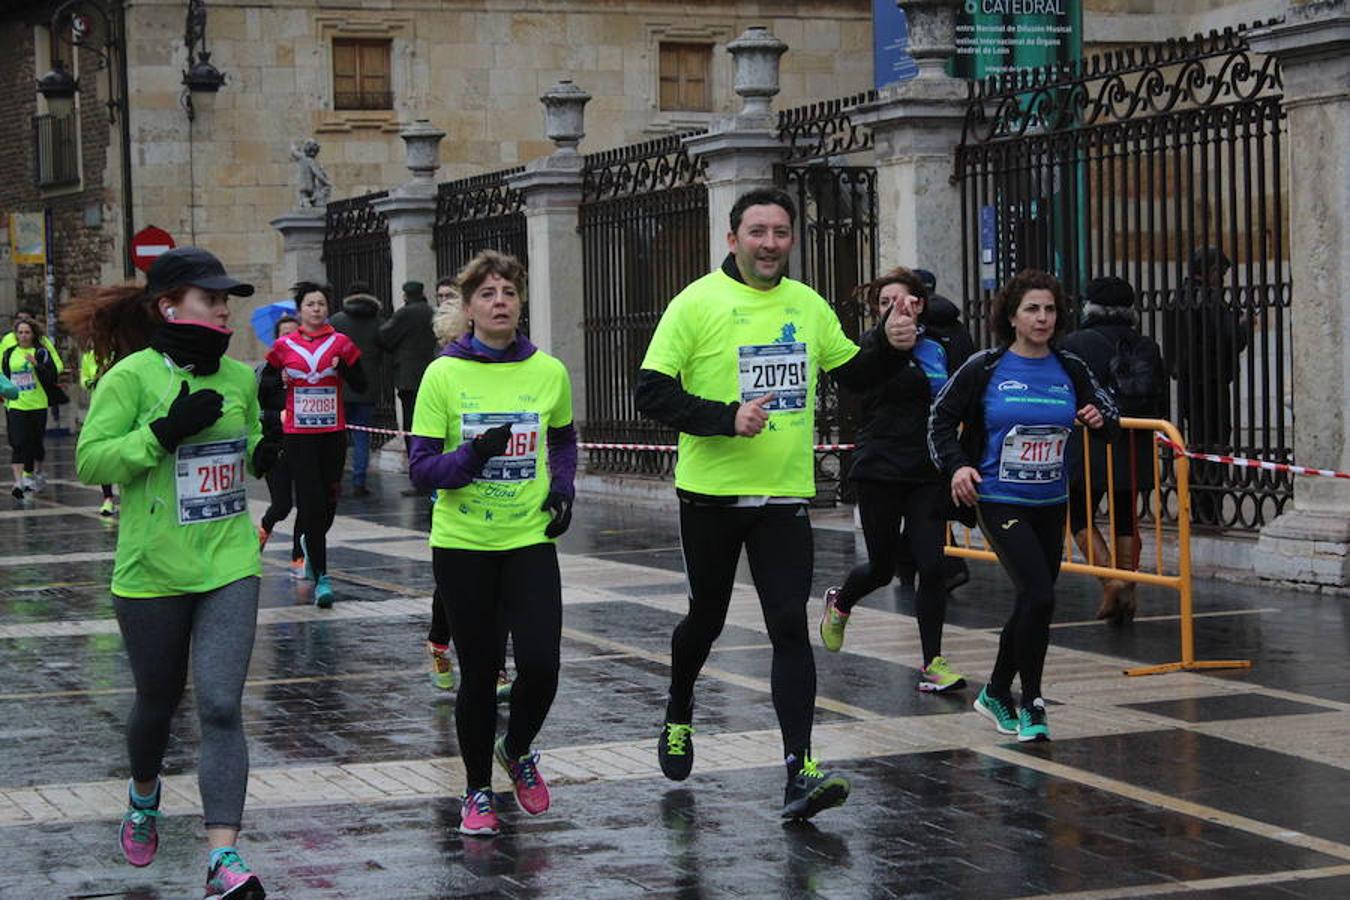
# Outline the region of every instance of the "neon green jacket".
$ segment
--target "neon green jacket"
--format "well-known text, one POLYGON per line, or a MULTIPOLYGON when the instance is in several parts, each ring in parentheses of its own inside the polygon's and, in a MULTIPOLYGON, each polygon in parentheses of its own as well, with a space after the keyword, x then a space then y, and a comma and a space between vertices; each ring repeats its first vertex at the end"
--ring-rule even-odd
POLYGON ((87 485, 114 483, 121 485, 121 510, 112 592, 119 597, 138 598, 207 592, 244 577, 261 575, 258 541, 242 493, 244 468, 252 469, 252 455, 262 432, 253 370, 239 361, 222 357, 218 372, 202 376, 180 368, 154 349, 144 349, 120 361, 100 378, 77 444, 77 474, 87 485), (165 451, 148 425, 165 414, 185 380, 190 391, 212 388, 224 396, 223 414, 215 424, 184 441, 175 455, 165 451))

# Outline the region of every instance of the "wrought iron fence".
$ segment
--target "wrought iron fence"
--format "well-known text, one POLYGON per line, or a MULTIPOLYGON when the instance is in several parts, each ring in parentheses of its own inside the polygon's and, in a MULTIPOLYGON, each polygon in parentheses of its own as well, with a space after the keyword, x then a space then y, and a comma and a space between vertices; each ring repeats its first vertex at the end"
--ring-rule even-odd
MULTIPOLYGON (((878 255, 876 168, 844 165, 841 161, 846 155, 872 149, 871 129, 853 122, 852 112, 860 105, 877 99, 874 91, 779 112, 778 138, 788 147, 787 162, 775 168, 775 181, 793 197, 798 210, 797 246, 793 262, 802 280, 816 289, 833 307, 846 333, 857 342, 866 327, 864 307, 854 299, 855 288, 874 279, 879 268, 878 255)), ((850 443, 856 439, 860 398, 841 390, 828 376, 818 381, 815 434, 819 443, 850 443)), ((816 456, 817 502, 852 501, 853 495, 846 477, 852 453, 820 450, 816 456)))
MULTIPOLYGON (((323 259, 328 280, 338 299, 350 295, 354 283, 363 281, 380 301, 382 319, 393 313, 391 248, 386 217, 374 209, 373 202, 388 195, 386 190, 346 199, 331 201, 326 208, 323 259)), ((395 428, 398 423, 395 409, 394 374, 391 366, 387 363, 366 373, 377 398, 372 425, 383 428, 395 428)), ((372 448, 377 448, 388 440, 386 436, 372 435, 372 448)))
POLYGON ((43 189, 50 189, 79 183, 79 146, 77 124, 74 114, 62 117, 44 114, 33 117, 34 174, 36 185, 43 189))
MULTIPOLYGON (((956 172, 962 189, 965 314, 977 343, 989 343, 987 312, 993 288, 1028 266, 1055 272, 1075 298, 1089 279, 1103 275, 1122 276, 1136 288, 1142 331, 1161 343, 1172 380, 1171 412, 1194 448, 1282 462, 1294 461, 1290 383, 1291 286, 1287 255, 1285 120, 1277 61, 1251 53, 1241 28, 1099 56, 1076 65, 1009 73, 971 84, 956 172)), ((1192 500, 1197 524, 1254 530, 1280 513, 1293 494, 1290 475, 1197 462, 1192 468, 1192 500)), ((1166 515, 1176 518, 1176 495, 1169 471, 1164 494, 1166 515)))
MULTIPOLYGON (((523 196, 507 184, 509 177, 523 171, 523 166, 506 170, 442 183, 438 187, 433 240, 439 277, 453 276, 482 249, 494 249, 514 255, 528 268, 528 246, 523 196)), ((529 334, 528 301, 522 309, 520 331, 529 334)))
MULTIPOLYGON (((666 303, 685 286, 709 270, 708 198, 702 166, 690 160, 681 140, 688 135, 672 135, 657 140, 586 156, 580 222, 583 249, 586 374, 586 419, 583 439, 594 442, 673 444, 675 432, 639 417, 633 401, 634 378, 666 303)), ((590 451, 589 464, 593 472, 663 474, 672 469, 674 453, 590 451)))

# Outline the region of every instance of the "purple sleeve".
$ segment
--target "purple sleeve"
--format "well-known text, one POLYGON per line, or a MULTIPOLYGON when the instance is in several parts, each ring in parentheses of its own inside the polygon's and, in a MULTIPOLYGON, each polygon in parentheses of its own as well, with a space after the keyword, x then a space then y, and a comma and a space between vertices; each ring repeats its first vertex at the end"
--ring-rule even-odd
POLYGON ((476 479, 482 470, 482 463, 474 451, 471 441, 466 442, 451 453, 444 453, 444 442, 440 439, 417 436, 411 438, 409 454, 409 473, 413 485, 420 490, 453 489, 466 486, 476 479))
POLYGON ((547 432, 548 463, 551 482, 550 490, 564 494, 571 499, 575 494, 574 482, 578 458, 577 436, 574 425, 570 423, 560 428, 549 428, 547 432))

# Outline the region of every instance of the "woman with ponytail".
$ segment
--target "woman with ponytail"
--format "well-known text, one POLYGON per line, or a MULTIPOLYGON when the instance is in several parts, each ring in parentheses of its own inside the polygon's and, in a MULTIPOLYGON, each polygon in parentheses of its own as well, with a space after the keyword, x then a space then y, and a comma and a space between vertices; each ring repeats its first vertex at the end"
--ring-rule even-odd
POLYGON ((262 900, 265 890, 234 847, 241 823, 249 762, 239 706, 255 634, 260 572, 258 541, 247 514, 245 471, 263 475, 279 454, 279 435, 264 436, 252 369, 224 355, 230 339, 228 297, 252 295, 254 287, 228 276, 216 257, 196 247, 179 247, 160 256, 150 268, 148 287, 99 288, 75 300, 62 314, 66 325, 104 368, 76 447, 77 473, 85 484, 119 483, 122 519, 112 582, 114 608, 137 691, 126 731, 131 770, 128 808, 120 828, 120 847, 130 865, 149 866, 158 849, 162 761, 190 665, 201 732, 198 780, 210 852, 205 897, 262 900))

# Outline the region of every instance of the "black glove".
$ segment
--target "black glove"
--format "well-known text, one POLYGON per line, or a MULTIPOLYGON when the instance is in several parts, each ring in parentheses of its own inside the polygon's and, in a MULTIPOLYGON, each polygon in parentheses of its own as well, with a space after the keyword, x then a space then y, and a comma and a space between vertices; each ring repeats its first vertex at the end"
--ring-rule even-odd
POLYGON ((505 423, 486 430, 473 439, 473 448, 481 463, 485 463, 490 459, 504 454, 511 436, 512 423, 505 423))
POLYGON ((551 520, 544 531, 546 538, 555 538, 563 534, 570 525, 572 513, 573 499, 565 494, 556 491, 549 493, 540 510, 550 513, 551 520))
POLYGON ((150 428, 166 451, 173 453, 182 441, 212 425, 221 417, 223 410, 223 396, 213 389, 204 389, 189 393, 189 385, 184 381, 178 394, 171 405, 166 415, 150 423, 150 428))
POLYGON ((275 466, 282 452, 282 443, 279 435, 271 435, 264 433, 263 437, 255 447, 253 458, 253 467, 258 476, 264 476, 275 466))

